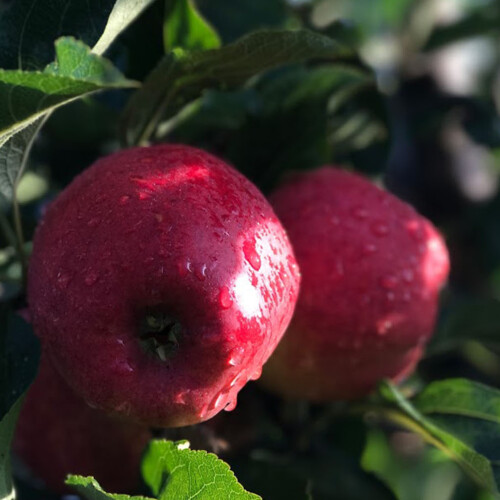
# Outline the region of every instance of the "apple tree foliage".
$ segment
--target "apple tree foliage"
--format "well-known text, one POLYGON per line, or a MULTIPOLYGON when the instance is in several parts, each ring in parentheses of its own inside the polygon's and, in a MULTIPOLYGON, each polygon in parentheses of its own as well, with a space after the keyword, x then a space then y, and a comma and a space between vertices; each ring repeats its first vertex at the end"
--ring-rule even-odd
MULTIPOLYGON (((500 406, 499 309, 500 244, 498 239, 499 201, 494 197, 485 208, 469 201, 437 166, 445 165, 450 172, 457 153, 439 139, 453 119, 467 141, 496 161, 500 147, 499 121, 493 107, 494 91, 462 98, 445 92, 430 78, 412 76, 410 64, 460 39, 499 36, 500 3, 494 0, 469 7, 461 18, 447 25, 422 23, 426 2, 401 1, 297 2, 279 0, 45 0, 0 1, 0 499, 53 498, 31 488, 22 477, 15 488, 9 449, 23 395, 36 374, 40 346, 23 318, 25 274, 33 231, 44 205, 79 171, 110 149, 161 141, 178 141, 204 147, 227 158, 265 192, 288 170, 309 168, 330 162, 347 163, 366 173, 385 176, 387 185, 443 225, 464 270, 469 265, 479 278, 457 271, 443 300, 441 319, 419 374, 399 388, 385 381, 371 398, 355 404, 310 405, 280 401, 250 386, 226 429, 209 430, 201 423, 202 435, 220 432, 234 452, 221 453, 231 468, 213 454, 189 448, 184 439, 197 434, 195 428, 164 433, 171 441, 153 440, 143 456, 142 475, 149 494, 138 498, 101 490, 97 478, 71 476, 68 481, 82 497, 90 499, 197 499, 229 498, 398 499, 425 498, 432 479, 443 485, 439 498, 490 499, 499 495, 500 406), (371 49, 388 40, 405 49, 390 65, 379 61, 371 49), (321 11, 329 3, 334 16, 321 11)), ((492 64, 482 86, 495 81, 492 64)), ((198 448, 211 448, 207 438, 198 448)))

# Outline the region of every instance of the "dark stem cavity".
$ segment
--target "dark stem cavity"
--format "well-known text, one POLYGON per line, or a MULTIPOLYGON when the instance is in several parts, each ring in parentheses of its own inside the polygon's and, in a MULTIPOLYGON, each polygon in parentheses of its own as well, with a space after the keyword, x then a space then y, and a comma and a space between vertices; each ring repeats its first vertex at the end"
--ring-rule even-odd
POLYGON ((140 341, 142 346, 147 352, 152 353, 162 361, 166 361, 174 356, 178 350, 181 337, 182 337, 182 328, 180 322, 165 313, 159 312, 150 312, 143 319, 140 326, 140 341))

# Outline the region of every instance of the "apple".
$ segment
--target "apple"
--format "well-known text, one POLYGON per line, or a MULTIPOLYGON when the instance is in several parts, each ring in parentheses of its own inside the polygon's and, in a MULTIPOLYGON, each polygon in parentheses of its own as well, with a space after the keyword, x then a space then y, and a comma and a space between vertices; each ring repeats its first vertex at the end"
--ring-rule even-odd
POLYGON ((218 158, 198 149, 182 145, 160 145, 152 147, 128 149, 101 159, 75 179, 48 208, 36 232, 28 278, 28 300, 34 328, 62 376, 90 405, 144 424, 159 427, 185 426, 209 419, 221 410, 234 408, 238 391, 251 379, 258 379, 263 365, 277 345, 289 323, 298 296, 299 272, 287 235, 266 199, 249 180, 218 158))
POLYGON ((43 355, 37 377, 28 392, 18 420, 13 442, 13 451, 36 479, 42 481, 49 490, 61 493, 71 491, 63 482, 69 473, 95 476, 102 486, 110 491, 127 492, 134 492, 140 483, 140 462, 142 453, 152 436, 148 428, 136 424, 115 419, 98 410, 91 408, 70 389, 51 364, 47 356, 43 355))
POLYGON ((388 378, 398 381, 413 371, 433 330, 438 306, 438 295, 448 276, 449 260, 444 240, 432 224, 407 204, 359 175, 333 167, 328 166, 296 176, 277 189, 270 197, 273 207, 289 234, 302 275, 301 289, 294 317, 281 343, 265 367, 262 382, 266 387, 288 398, 301 398, 313 401, 344 400, 359 398, 369 393, 381 379, 388 378))

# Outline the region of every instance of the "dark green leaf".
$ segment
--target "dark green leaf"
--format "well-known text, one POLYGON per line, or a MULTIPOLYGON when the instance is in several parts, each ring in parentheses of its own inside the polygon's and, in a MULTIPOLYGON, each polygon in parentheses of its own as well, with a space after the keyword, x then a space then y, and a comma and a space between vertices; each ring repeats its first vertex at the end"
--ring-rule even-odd
POLYGON ((8 203, 11 201, 24 169, 33 143, 36 136, 45 121, 45 117, 40 117, 16 134, 10 136, 0 149, 0 196, 4 197, 8 203))
POLYGON ((10 311, 6 303, 0 306, 0 323, 1 327, 0 336, 0 419, 4 417, 14 404, 28 388, 35 376, 37 370, 39 354, 39 343, 30 326, 21 316, 10 311))
MULTIPOLYGON (((443 451, 460 465, 464 471, 480 486, 494 493, 498 493, 498 478, 497 467, 498 453, 485 455, 485 450, 477 439, 477 434, 483 437, 485 428, 488 428, 490 439, 496 443, 496 435, 500 436, 500 427, 495 423, 496 428, 492 433, 490 422, 480 419, 476 421, 470 419, 465 426, 455 428, 448 424, 460 423, 460 418, 456 415, 446 420, 439 418, 433 413, 429 416, 420 411, 418 397, 415 405, 408 401, 395 386, 387 382, 381 385, 381 393, 387 401, 395 405, 398 410, 387 410, 386 416, 398 423, 422 435, 423 438, 443 451)), ((462 381, 439 382, 444 385, 435 389, 430 386, 428 396, 423 393, 420 401, 425 409, 426 398, 429 406, 435 399, 436 392, 442 391, 442 388, 457 386, 457 398, 449 398, 443 408, 451 410, 459 408, 463 411, 468 407, 471 411, 470 401, 481 401, 482 408, 479 413, 488 413, 484 400, 489 397, 479 384, 473 384, 468 388, 477 391, 475 395, 464 396, 465 391, 462 381)))
POLYGON ((425 49, 427 51, 438 49, 446 45, 472 37, 485 35, 499 32, 500 26, 500 4, 497 2, 488 2, 482 6, 475 9, 465 17, 454 23, 436 28, 432 33, 426 44, 425 49))
POLYGON ((19 398, 6 414, 0 419, 0 498, 3 500, 7 500, 14 499, 15 497, 13 486, 10 461, 10 446, 16 423, 22 403, 22 398, 19 398))
POLYGON ((167 5, 168 11, 164 25, 164 39, 165 53, 177 47, 192 50, 200 50, 215 49, 220 47, 221 43, 217 33, 214 29, 202 16, 198 11, 193 0, 167 0, 167 5))
POLYGON ((265 31, 253 33, 232 44, 219 49, 201 52, 185 52, 177 49, 169 53, 147 79, 144 85, 132 98, 125 112, 123 126, 126 144, 140 144, 146 142, 153 134, 159 121, 164 117, 172 117, 182 106, 185 102, 198 96, 204 88, 231 87, 242 84, 252 76, 279 65, 303 61, 315 58, 334 59, 352 54, 347 48, 327 37, 303 30, 301 31, 265 31))
POLYGON ((200 500, 217 500, 259 499, 260 497, 246 491, 239 483, 227 464, 212 454, 202 451, 189 450, 187 441, 174 442, 157 440, 150 443, 143 460, 142 469, 143 476, 145 481, 159 500, 189 500, 193 498, 200 500))
POLYGON ((361 499, 380 500, 395 500, 394 495, 379 481, 373 476, 362 470, 354 458, 332 449, 327 452, 319 453, 313 456, 277 456, 272 454, 261 452, 252 458, 238 461, 232 464, 238 477, 251 489, 258 492, 264 499, 283 500, 307 500, 311 497, 315 500, 357 500, 361 499))
POLYGON ((42 72, 31 72, 12 70, 0 70, 0 147, 6 148, 1 155, 0 189, 2 194, 9 199, 16 182, 20 176, 29 148, 44 117, 54 109, 73 100, 96 91, 111 88, 122 88, 134 86, 135 83, 128 80, 108 61, 90 52, 90 49, 83 44, 71 38, 62 38, 56 42, 57 59, 42 72), (29 127, 21 137, 14 136, 29 127))
POLYGON ((41 1, 29 0, 13 0, 0 13, 0 67, 6 69, 23 69, 27 70, 40 69, 54 59, 54 41, 61 36, 73 36, 90 46, 97 44, 94 51, 101 55, 118 34, 125 29, 138 14, 154 0, 45 0, 41 1))
POLYGON ((201 12, 215 27, 225 43, 232 42, 244 35, 252 31, 267 28, 284 28, 291 24, 293 19, 289 9, 284 0, 267 0, 263 1, 247 0, 239 0, 236 2, 229 2, 226 0, 198 0, 197 3, 201 12))

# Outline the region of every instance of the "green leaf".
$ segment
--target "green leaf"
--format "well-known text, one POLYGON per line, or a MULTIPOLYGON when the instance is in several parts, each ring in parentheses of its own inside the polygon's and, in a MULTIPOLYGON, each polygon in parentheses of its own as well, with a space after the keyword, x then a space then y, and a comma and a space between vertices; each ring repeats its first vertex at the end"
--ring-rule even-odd
POLYGON ((219 49, 200 52, 185 52, 179 49, 169 52, 147 79, 143 86, 131 99, 124 115, 122 127, 125 144, 144 144, 153 135, 159 121, 165 117, 172 117, 187 101, 196 97, 207 88, 234 87, 243 83, 251 77, 274 67, 315 58, 332 59, 352 55, 349 49, 327 37, 304 30, 297 31, 263 31, 249 34, 236 42, 219 49))
POLYGON ((176 442, 156 440, 150 443, 142 463, 142 472, 145 481, 159 500, 189 500, 195 498, 199 500, 218 500, 259 499, 259 496, 245 491, 226 463, 206 451, 194 451, 188 449, 189 443, 185 441, 176 442))
POLYGON ((16 189, 26 165, 27 159, 31 150, 31 147, 38 132, 43 125, 46 119, 45 117, 40 117, 31 123, 25 128, 18 133, 10 136, 0 149, 0 196, 4 197, 6 202, 10 202, 16 189))
POLYGON ((168 10, 164 25, 164 39, 165 53, 177 47, 193 50, 200 50, 215 49, 220 47, 221 42, 217 33, 213 27, 204 19, 195 6, 193 0, 167 0, 166 3, 168 10))
POLYGON ((22 405, 22 398, 19 398, 6 414, 0 419, 0 499, 5 500, 10 500, 15 498, 15 494, 12 479, 10 460, 10 446, 18 416, 22 405))
POLYGON ((95 54, 103 54, 109 47, 119 34, 125 30, 146 8, 156 0, 116 0, 107 22, 104 31, 92 50, 95 54))
MULTIPOLYGON (((408 401, 396 387, 388 382, 384 382, 381 386, 380 392, 386 400, 394 405, 396 409, 387 409, 384 414, 390 419, 422 435, 423 438, 441 450, 460 465, 463 470, 480 486, 494 493, 498 493, 498 483, 500 476, 497 470, 500 429, 496 423, 494 430, 488 420, 474 420, 468 418, 466 422, 457 415, 447 419, 439 418, 432 412, 432 418, 420 410, 419 404, 425 409, 425 401, 435 401, 436 393, 441 391, 441 398, 447 390, 456 385, 458 398, 449 398, 442 408, 447 408, 451 412, 459 407, 463 412, 467 406, 471 410, 470 401, 480 401, 484 401, 489 396, 480 384, 475 384, 474 390, 478 392, 473 396, 468 398, 464 397, 464 386, 461 382, 449 381, 445 385, 435 388, 430 385, 428 396, 423 392, 419 403, 419 399, 415 399, 415 405, 408 401), (490 440, 495 443, 495 452, 486 456, 477 436, 484 436, 484 429, 488 431, 490 440)), ((486 413, 490 412, 482 402, 483 408, 478 413, 486 413)))
POLYGON ((91 46, 95 45, 94 52, 101 55, 116 37, 154 0, 14 0, 0 11, 0 67, 6 69, 23 69, 28 70, 41 69, 54 59, 54 40, 62 36, 72 36, 91 46))
POLYGON ((32 330, 31 326, 18 314, 12 312, 5 303, 0 308, 0 353, 3 353, 0 357, 0 419, 6 415, 30 385, 36 374, 39 356, 39 343, 32 330))
POLYGON ((66 481, 66 484, 72 486, 80 495, 89 500, 154 500, 149 497, 139 496, 131 496, 123 494, 114 494, 105 492, 96 480, 92 477, 87 477, 76 475, 70 475, 66 481))
POLYGON ((9 200, 12 196, 15 183, 20 177, 27 154, 34 137, 45 116, 58 107, 85 95, 101 90, 113 88, 127 88, 137 84, 126 79, 109 61, 91 53, 89 48, 82 43, 71 38, 61 38, 56 43, 57 59, 42 72, 32 72, 12 70, 0 70, 0 147, 5 147, 0 156, 0 192, 9 200), (29 127, 20 138, 14 135, 29 127))
MULTIPOLYGON (((469 417, 476 419, 486 420, 500 425, 500 391, 489 386, 466 379, 448 379, 434 382, 429 385, 413 400, 413 404, 424 414, 436 414, 457 415, 469 417)), ((500 434, 500 426, 498 430, 500 434)))

